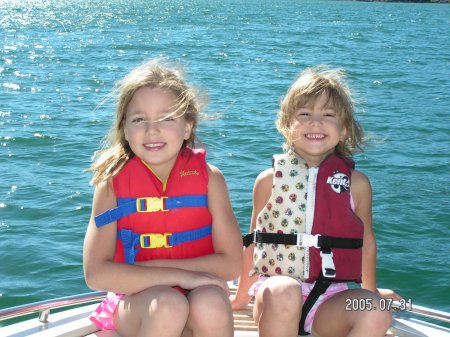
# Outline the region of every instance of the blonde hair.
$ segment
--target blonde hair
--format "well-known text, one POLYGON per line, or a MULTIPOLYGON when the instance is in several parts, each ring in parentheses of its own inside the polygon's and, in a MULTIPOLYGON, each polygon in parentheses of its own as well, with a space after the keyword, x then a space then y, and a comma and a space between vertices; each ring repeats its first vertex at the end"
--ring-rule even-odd
POLYGON ((356 150, 362 150, 363 138, 363 129, 354 117, 354 102, 349 88, 345 82, 345 74, 343 70, 337 69, 329 69, 325 66, 306 68, 297 78, 288 90, 286 95, 282 101, 278 116, 276 123, 277 130, 282 134, 285 140, 283 147, 286 151, 292 148, 293 144, 291 133, 291 122, 295 111, 304 106, 311 105, 324 93, 328 95, 327 104, 331 103, 342 126, 346 128, 347 132, 347 138, 344 142, 340 142, 335 149, 335 154, 341 157, 351 157, 356 150))
POLYGON ((167 89, 174 93, 177 98, 177 103, 171 115, 185 118, 187 123, 191 124, 192 128, 190 138, 184 141, 182 148, 189 147, 194 148, 196 144, 196 130, 198 122, 198 118, 201 108, 198 99, 197 93, 192 86, 188 85, 184 80, 181 70, 175 67, 168 65, 161 60, 151 60, 135 68, 120 81, 116 83, 114 92, 117 93, 116 111, 114 124, 107 135, 102 149, 95 152, 93 159, 93 163, 87 171, 94 172, 91 182, 92 186, 107 180, 117 174, 126 162, 134 156, 134 155, 125 137, 124 127, 127 109, 129 104, 137 90, 144 87, 167 89))

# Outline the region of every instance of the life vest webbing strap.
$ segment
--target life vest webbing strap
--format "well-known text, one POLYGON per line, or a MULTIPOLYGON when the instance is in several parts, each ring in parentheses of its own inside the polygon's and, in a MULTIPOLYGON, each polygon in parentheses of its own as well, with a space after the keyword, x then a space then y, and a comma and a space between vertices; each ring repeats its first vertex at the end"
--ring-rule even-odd
POLYGON ((163 248, 161 247, 169 248, 184 243, 200 239, 212 235, 212 225, 208 225, 200 228, 174 233, 166 233, 162 234, 158 233, 148 233, 140 234, 128 229, 122 229, 117 231, 117 239, 122 241, 126 263, 130 264, 134 264, 136 256, 140 249, 157 248, 163 248), (156 244, 151 241, 156 239, 156 244))
POLYGON ((254 234, 250 233, 250 234, 243 235, 242 237, 243 241, 243 246, 245 247, 249 247, 253 242, 254 244, 254 234))
POLYGON ((208 195, 185 195, 187 196, 163 197, 160 198, 156 197, 128 198, 118 198, 117 201, 118 204, 116 208, 111 209, 95 217, 95 222, 97 227, 100 227, 137 212, 152 212, 172 210, 173 209, 187 207, 208 207, 208 195))
POLYGON ((290 234, 269 233, 256 231, 254 232, 243 236, 243 245, 246 247, 253 243, 267 243, 289 245, 298 245, 304 247, 312 247, 328 249, 331 248, 336 248, 357 249, 363 246, 363 239, 333 237, 329 236, 305 234, 304 233, 290 234))
POLYGON ((307 298, 304 304, 303 304, 301 317, 299 325, 299 335, 310 335, 305 330, 305 324, 306 318, 311 309, 318 299, 328 288, 332 282, 324 278, 321 273, 316 281, 314 286, 307 298))
POLYGON ((357 249, 362 247, 363 243, 363 239, 349 238, 332 237, 328 236, 320 236, 319 239, 319 247, 324 248, 338 248, 357 249))

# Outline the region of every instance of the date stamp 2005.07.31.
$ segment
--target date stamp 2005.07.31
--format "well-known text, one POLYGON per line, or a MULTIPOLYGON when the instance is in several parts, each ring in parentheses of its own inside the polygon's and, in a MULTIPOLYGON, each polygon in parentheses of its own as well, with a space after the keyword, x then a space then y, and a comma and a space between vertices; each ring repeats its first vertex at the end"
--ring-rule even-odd
POLYGON ((372 298, 347 298, 346 301, 345 311, 369 311, 374 310, 389 311, 393 309, 403 311, 412 311, 412 299, 400 299, 399 301, 395 301, 389 298, 382 298, 378 301, 374 302, 372 298))

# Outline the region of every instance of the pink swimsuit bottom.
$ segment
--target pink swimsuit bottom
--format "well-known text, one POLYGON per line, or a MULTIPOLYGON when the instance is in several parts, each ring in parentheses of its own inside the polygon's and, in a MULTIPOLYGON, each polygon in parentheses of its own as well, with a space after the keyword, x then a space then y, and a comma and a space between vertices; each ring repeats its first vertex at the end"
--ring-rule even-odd
POLYGON ((108 291, 106 298, 103 300, 89 317, 90 320, 101 330, 115 330, 115 327, 113 319, 114 313, 120 301, 124 295, 120 294, 116 294, 108 291))
MULTIPOLYGON (((108 292, 106 297, 97 307, 94 311, 88 318, 101 330, 115 330, 114 318, 114 314, 120 301, 125 295, 121 294, 117 294, 110 292, 108 292)), ((190 291, 188 291, 179 287, 171 287, 174 289, 182 293, 182 294, 186 294, 190 291)))
MULTIPOLYGON (((347 283, 340 283, 336 282, 331 284, 327 289, 325 293, 320 296, 309 312, 306 318, 305 323, 305 331, 311 333, 312 326, 315 314, 319 306, 323 303, 328 299, 339 293, 348 289, 347 283)), ((269 277, 265 276, 259 276, 258 280, 252 285, 248 292, 249 296, 255 296, 261 286, 269 277)), ((299 280, 298 281, 301 286, 303 298, 303 304, 313 288, 314 283, 306 283, 299 280)))

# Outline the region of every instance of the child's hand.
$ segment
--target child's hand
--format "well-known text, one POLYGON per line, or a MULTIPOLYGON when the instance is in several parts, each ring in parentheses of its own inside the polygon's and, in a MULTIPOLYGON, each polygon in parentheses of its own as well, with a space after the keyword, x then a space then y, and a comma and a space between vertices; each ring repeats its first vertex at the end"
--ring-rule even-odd
POLYGON ((403 298, 394 291, 390 289, 378 288, 377 289, 377 290, 380 296, 384 298, 392 298, 393 300, 397 300, 397 301, 403 298))
POLYGON ((230 294, 229 288, 227 282, 224 280, 211 274, 203 272, 188 272, 193 274, 186 277, 180 278, 179 286, 184 289, 193 289, 201 286, 210 285, 214 285, 219 287, 223 289, 229 296, 230 294))
POLYGON ((249 300, 242 299, 244 300, 238 300, 236 296, 234 295, 232 296, 230 296, 231 306, 232 304, 232 310, 242 310, 246 309, 250 300, 250 296, 248 299, 249 300))

